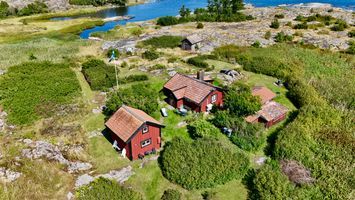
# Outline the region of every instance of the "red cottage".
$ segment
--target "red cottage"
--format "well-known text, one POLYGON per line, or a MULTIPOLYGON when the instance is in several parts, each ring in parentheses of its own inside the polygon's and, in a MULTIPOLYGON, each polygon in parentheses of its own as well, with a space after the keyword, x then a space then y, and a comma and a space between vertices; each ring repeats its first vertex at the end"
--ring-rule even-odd
POLYGON ((285 119, 288 111, 288 109, 280 104, 276 102, 272 101, 276 96, 276 94, 272 92, 272 91, 265 87, 254 87, 252 93, 255 96, 259 96, 263 105, 262 104, 262 109, 255 114, 249 116, 245 118, 246 121, 250 123, 258 123, 256 122, 264 123, 266 128, 268 128, 285 119))
POLYGON ((204 81, 204 73, 200 72, 196 78, 190 76, 184 75, 178 73, 171 78, 164 86, 163 91, 167 98, 167 102, 171 105, 176 108, 181 108, 182 105, 186 109, 191 110, 197 112, 207 112, 211 109, 213 105, 220 107, 223 105, 223 93, 222 89, 204 81))
POLYGON ((134 160, 143 157, 143 156, 157 151, 161 146, 161 128, 164 127, 161 123, 150 116, 143 111, 126 106, 122 106, 106 123, 106 127, 112 131, 111 136, 115 146, 121 152, 123 156, 127 156, 129 159, 134 160))

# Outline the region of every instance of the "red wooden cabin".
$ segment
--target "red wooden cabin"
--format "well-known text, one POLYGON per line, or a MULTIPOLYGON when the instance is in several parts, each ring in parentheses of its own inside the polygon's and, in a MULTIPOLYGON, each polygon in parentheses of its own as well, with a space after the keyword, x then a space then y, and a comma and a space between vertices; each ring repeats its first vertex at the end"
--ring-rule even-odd
POLYGON ((128 106, 123 106, 116 111, 116 112, 105 124, 107 128, 111 130, 111 136, 114 142, 115 140, 120 151, 124 150, 126 152, 125 154, 129 159, 134 160, 143 157, 148 154, 155 152, 161 147, 161 128, 164 127, 161 123, 150 116, 144 112, 140 110, 132 108, 128 106))
POLYGON ((223 93, 222 89, 213 85, 208 82, 204 81, 204 73, 200 72, 196 78, 178 73, 173 76, 164 86, 163 91, 167 98, 167 102, 172 106, 176 108, 181 108, 182 105, 186 109, 191 110, 197 112, 208 112, 211 107, 214 106, 221 107, 223 104, 223 93))

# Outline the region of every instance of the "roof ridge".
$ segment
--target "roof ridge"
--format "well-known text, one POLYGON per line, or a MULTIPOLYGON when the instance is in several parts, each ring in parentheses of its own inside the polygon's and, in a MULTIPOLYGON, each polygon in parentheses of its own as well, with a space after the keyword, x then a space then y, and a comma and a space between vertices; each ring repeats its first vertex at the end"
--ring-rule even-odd
POLYGON ((142 118, 141 117, 137 115, 128 108, 132 108, 131 107, 124 105, 122 105, 122 109, 123 108, 130 114, 139 120, 144 123, 147 122, 147 121, 142 118))
POLYGON ((179 73, 176 74, 178 74, 191 79, 198 82, 211 87, 216 88, 220 88, 211 84, 201 80, 193 77, 191 77, 187 75, 179 73))

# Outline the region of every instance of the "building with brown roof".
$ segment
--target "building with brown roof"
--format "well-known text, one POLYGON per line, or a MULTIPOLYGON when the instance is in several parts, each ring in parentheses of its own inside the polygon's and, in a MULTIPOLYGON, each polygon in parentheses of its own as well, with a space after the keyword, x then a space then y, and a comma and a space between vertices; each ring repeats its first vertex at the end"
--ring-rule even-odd
POLYGON ((119 149, 119 151, 124 151, 124 153, 129 159, 134 160, 156 151, 161 147, 161 128, 164 127, 161 123, 150 116, 141 110, 140 110, 124 105, 115 112, 105 124, 107 128, 111 130, 111 135, 112 141, 117 141, 113 143, 115 143, 119 149))
POLYGON ((211 109, 213 105, 219 107, 223 105, 223 93, 222 89, 204 81, 203 73, 199 75, 199 79, 189 76, 177 73, 164 85, 163 91, 167 98, 167 102, 171 105, 176 108, 181 108, 182 105, 186 109, 191 110, 197 112, 207 112, 211 109))
POLYGON ((265 104, 269 102, 276 97, 276 94, 266 87, 260 86, 258 86, 253 88, 252 93, 255 96, 259 96, 261 99, 261 103, 264 104, 265 104))
POLYGON ((255 96, 259 96, 263 105, 262 104, 262 109, 255 114, 249 116, 245 118, 246 121, 250 123, 255 123, 257 122, 264 123, 267 128, 268 128, 281 121, 285 119, 288 111, 288 109, 282 105, 276 102, 272 101, 276 96, 276 94, 274 93, 269 89, 265 87, 254 87, 251 93, 255 96))

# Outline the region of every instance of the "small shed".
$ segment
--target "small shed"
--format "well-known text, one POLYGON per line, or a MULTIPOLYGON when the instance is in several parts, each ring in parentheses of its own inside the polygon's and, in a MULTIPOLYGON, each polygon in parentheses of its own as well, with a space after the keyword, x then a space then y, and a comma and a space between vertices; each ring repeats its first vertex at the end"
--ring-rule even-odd
POLYGON ((183 50, 194 51, 200 48, 201 48, 201 44, 203 40, 202 38, 197 35, 191 35, 187 37, 183 40, 182 39, 182 44, 181 46, 183 50))

